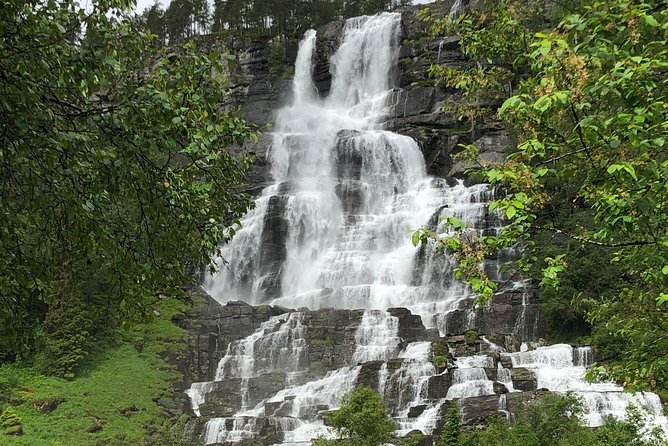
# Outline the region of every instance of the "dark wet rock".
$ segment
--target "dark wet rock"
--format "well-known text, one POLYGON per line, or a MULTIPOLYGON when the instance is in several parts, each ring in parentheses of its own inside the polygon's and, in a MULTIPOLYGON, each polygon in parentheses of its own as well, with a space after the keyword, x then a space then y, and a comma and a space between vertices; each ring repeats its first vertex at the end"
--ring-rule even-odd
POLYGON ((416 418, 420 416, 426 409, 428 405, 422 404, 421 405, 417 405, 410 408, 407 414, 409 418, 416 418))
MULTIPOLYGON (((476 309, 473 325, 479 335, 493 334, 496 341, 503 339, 503 335, 509 335, 520 331, 524 331, 523 340, 537 340, 542 334, 541 328, 539 324, 540 312, 535 295, 527 296, 528 304, 523 307, 523 300, 524 296, 522 291, 512 291, 496 295, 488 307, 476 309)), ((470 309, 460 309, 448 314, 447 325, 449 335, 461 335, 470 330, 470 309)))
POLYGON ((537 390, 537 378, 534 372, 525 368, 512 368, 511 371, 511 377, 513 382, 513 386, 516 390, 527 391, 532 391, 537 390))
POLYGON ((429 398, 436 399, 441 399, 446 397, 448 390, 452 384, 452 375, 451 370, 447 372, 443 373, 429 378, 427 394, 428 394, 429 398))
POLYGON ((368 387, 375 390, 378 390, 379 380, 379 372, 383 364, 383 361, 371 361, 363 364, 359 372, 356 383, 356 387, 368 387))
POLYGON ((386 311, 391 315, 398 318, 399 324, 398 336, 406 343, 428 340, 428 334, 423 324, 420 316, 414 315, 406 308, 390 308, 386 311))
POLYGON ((493 385, 493 390, 495 394, 505 394, 509 392, 509 391, 505 384, 502 383, 494 380, 493 385))
POLYGON ((314 71, 313 73, 314 83, 320 95, 325 96, 329 93, 332 79, 329 62, 331 57, 336 51, 340 45, 345 21, 333 21, 321 27, 317 30, 316 43, 316 53, 314 71))

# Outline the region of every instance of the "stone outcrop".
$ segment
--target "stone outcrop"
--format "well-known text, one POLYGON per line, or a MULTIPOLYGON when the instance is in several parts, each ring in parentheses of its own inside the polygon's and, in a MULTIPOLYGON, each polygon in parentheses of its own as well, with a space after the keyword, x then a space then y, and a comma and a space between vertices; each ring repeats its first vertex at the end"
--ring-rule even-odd
POLYGON ((178 362, 179 370, 184 374, 186 389, 192 382, 209 381, 214 379, 219 362, 225 354, 228 345, 233 341, 245 338, 251 334, 272 317, 292 310, 273 306, 259 306, 255 307, 239 301, 222 306, 200 289, 193 291, 193 306, 188 315, 176 318, 174 322, 189 333, 186 338, 186 350, 184 355, 178 362))

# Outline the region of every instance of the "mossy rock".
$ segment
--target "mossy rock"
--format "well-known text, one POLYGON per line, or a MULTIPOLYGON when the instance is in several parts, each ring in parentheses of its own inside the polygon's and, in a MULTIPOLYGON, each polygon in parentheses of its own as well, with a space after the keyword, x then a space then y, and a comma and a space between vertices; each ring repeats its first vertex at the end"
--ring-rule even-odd
POLYGON ((33 402, 32 407, 36 409, 45 414, 47 414, 54 411, 64 400, 63 398, 47 398, 41 399, 33 402))
POLYGON ((19 436, 23 435, 23 429, 21 424, 19 424, 6 428, 4 432, 5 435, 15 436, 19 436))
POLYGON ((100 431, 103 429, 103 425, 98 421, 97 420, 85 430, 87 431, 85 432, 91 433, 95 433, 100 431))
POLYGON ((0 428, 8 429, 17 426, 21 426, 22 422, 21 418, 16 413, 13 408, 7 407, 0 415, 0 428))

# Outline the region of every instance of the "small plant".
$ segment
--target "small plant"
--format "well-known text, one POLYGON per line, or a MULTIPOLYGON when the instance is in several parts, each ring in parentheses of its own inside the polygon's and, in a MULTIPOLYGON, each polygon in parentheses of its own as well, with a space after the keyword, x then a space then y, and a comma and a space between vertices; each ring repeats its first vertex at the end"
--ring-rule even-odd
POLYGON ((465 334, 464 336, 467 343, 473 343, 478 337, 478 332, 475 330, 468 330, 465 334))
POLYGON ((447 360, 446 356, 442 355, 437 355, 432 357, 432 362, 437 368, 442 368, 447 364, 447 360))

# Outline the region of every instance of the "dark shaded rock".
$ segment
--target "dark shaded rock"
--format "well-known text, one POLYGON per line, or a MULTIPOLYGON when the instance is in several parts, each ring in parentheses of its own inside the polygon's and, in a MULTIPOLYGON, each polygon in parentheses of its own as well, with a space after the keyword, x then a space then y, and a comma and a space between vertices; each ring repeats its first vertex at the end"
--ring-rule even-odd
MULTIPOLYGON (((535 295, 527 296, 528 304, 523 306, 524 293, 520 291, 511 291, 496 295, 488 307, 475 310, 474 326, 479 335, 493 334, 495 337, 494 341, 504 336, 516 333, 520 334, 524 333, 520 340, 525 341, 538 339, 542 334, 539 324, 540 312, 535 295)), ((448 314, 447 324, 448 334, 462 335, 468 331, 470 318, 469 310, 460 309, 448 314)))
MULTIPOLYGON (((174 358, 175 365, 184 376, 184 381, 176 384, 176 390, 182 392, 189 388, 192 382, 212 381, 215 377, 218 364, 224 355, 230 342, 248 337, 264 322, 275 316, 291 311, 284 308, 266 305, 255 307, 240 301, 234 301, 222 306, 198 287, 191 290, 192 307, 186 315, 174 318, 173 322, 188 332, 185 339, 186 347, 182 357, 174 358)), ((190 405, 187 397, 183 396, 184 409, 189 410, 190 405)))
POLYGON ((451 370, 447 372, 429 378, 427 394, 429 398, 435 399, 439 399, 447 397, 448 390, 452 384, 452 375, 451 370))
POLYGON ((33 402, 32 407, 38 410, 43 413, 49 413, 53 411, 58 407, 60 403, 64 402, 64 399, 60 398, 47 398, 45 399, 41 399, 33 402))
POLYGON ((503 368, 512 369, 513 367, 513 365, 511 357, 507 355, 502 355, 504 354, 500 355, 500 362, 503 368))
POLYGON ((502 383, 497 381, 494 381, 493 386, 493 390, 495 394, 505 394, 509 392, 509 391, 505 384, 502 383))
POLYGON ((302 324, 306 326, 306 337, 308 352, 309 368, 312 373, 319 374, 342 367, 350 365, 356 347, 355 334, 364 312, 363 310, 322 309, 305 313, 302 324))
POLYGON ((358 374, 356 383, 356 387, 368 387, 372 389, 378 390, 379 380, 379 372, 382 366, 383 361, 371 361, 363 364, 358 374))
POLYGON ((422 405, 417 405, 410 408, 407 414, 409 418, 416 418, 420 416, 425 410, 427 407, 427 405, 421 404, 422 405))
POLYGON ((427 332, 423 324, 420 316, 414 315, 406 308, 390 308, 386 311, 391 315, 399 319, 399 325, 398 336, 402 338, 403 341, 407 343, 427 340, 428 338, 427 332))
POLYGON ((511 375, 513 383, 513 387, 517 390, 526 391, 532 391, 537 390, 537 380, 536 376, 534 372, 525 368, 511 368, 511 375))
POLYGON ((341 201, 344 212, 348 214, 358 214, 363 207, 364 203, 364 194, 366 186, 363 182, 355 180, 346 180, 337 184, 334 191, 341 201))
MULTIPOLYGON (((234 415, 242 405, 243 379, 239 378, 227 378, 220 381, 213 382, 211 391, 207 394, 204 402, 200 406, 200 411, 203 416, 230 417, 234 415)), ((247 384, 246 403, 248 407, 252 407, 261 401, 272 396, 281 390, 286 387, 286 374, 283 372, 273 372, 257 377, 249 378, 247 384)))
MULTIPOLYGON (((287 256, 286 242, 289 230, 289 224, 285 216, 285 209, 288 202, 288 197, 278 196, 273 196, 269 199, 264 219, 260 247, 260 264, 262 267, 259 272, 262 276, 261 282, 258 292, 262 297, 262 301, 268 301, 279 296, 281 291, 280 284, 283 263, 287 256)), ((246 279, 250 283, 252 278, 246 279)))
POLYGON ((336 51, 340 45, 343 34, 343 29, 345 25, 345 21, 333 21, 317 29, 315 63, 313 75, 314 83, 320 95, 324 97, 329 93, 332 79, 330 69, 330 58, 336 51))
POLYGON ((291 416, 292 410, 292 400, 286 400, 277 402, 271 402, 265 403, 265 411, 266 415, 276 417, 287 417, 291 416))
POLYGON ((467 424, 478 424, 483 423, 487 417, 498 412, 499 406, 499 395, 487 395, 477 397, 462 399, 458 401, 461 409, 463 422, 467 424))
POLYGON ((404 117, 428 113, 433 111, 435 95, 435 88, 431 86, 413 88, 408 90, 395 90, 389 97, 389 101, 393 109, 393 115, 396 117, 404 117))

